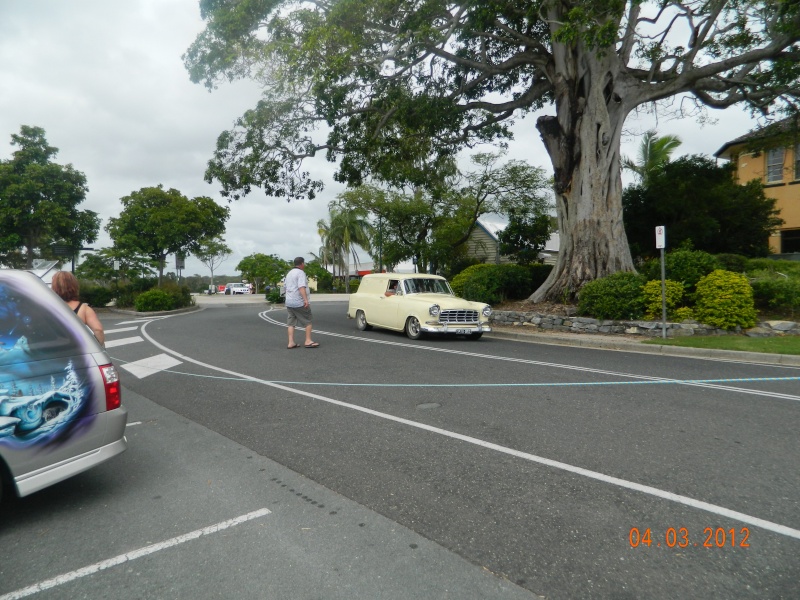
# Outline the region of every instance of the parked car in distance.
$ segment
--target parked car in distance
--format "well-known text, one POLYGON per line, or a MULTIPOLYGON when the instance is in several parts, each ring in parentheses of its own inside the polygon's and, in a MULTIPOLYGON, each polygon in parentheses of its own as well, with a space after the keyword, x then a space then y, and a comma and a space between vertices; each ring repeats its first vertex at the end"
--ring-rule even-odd
POLYGON ((127 412, 121 404, 121 390, 117 371, 108 355, 86 326, 65 303, 32 273, 0 268, 0 499, 6 495, 26 496, 97 465, 124 451, 128 445, 125 436, 127 412))
POLYGON ((347 317, 355 319, 358 329, 363 331, 376 327, 405 332, 412 341, 418 339, 424 334, 445 334, 466 336, 473 340, 479 339, 483 333, 491 331, 489 320, 492 310, 489 305, 465 300, 454 295, 446 279, 440 276, 425 274, 378 273, 364 275, 356 292, 350 295, 347 317))
POLYGON ((246 294, 250 294, 250 288, 248 284, 240 283, 228 283, 225 287, 224 294, 229 295, 246 294))

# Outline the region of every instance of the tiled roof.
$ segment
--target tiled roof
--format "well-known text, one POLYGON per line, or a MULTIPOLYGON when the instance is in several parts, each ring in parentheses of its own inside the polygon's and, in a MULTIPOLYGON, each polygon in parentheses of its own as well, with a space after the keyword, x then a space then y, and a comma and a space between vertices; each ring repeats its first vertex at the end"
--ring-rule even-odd
POLYGON ((726 158, 725 154, 731 147, 757 140, 766 138, 789 131, 793 128, 798 126, 796 116, 792 116, 779 121, 774 122, 752 131, 726 143, 713 155, 716 157, 721 157, 726 158))

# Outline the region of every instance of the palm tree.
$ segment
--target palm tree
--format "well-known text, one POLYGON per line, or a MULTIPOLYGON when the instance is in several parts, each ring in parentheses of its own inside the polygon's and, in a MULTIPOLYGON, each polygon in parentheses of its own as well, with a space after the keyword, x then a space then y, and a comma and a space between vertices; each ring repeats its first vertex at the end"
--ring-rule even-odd
POLYGON ((319 255, 325 267, 332 266, 332 274, 335 281, 337 273, 337 266, 340 273, 343 268, 346 268, 346 263, 343 267, 343 254, 340 240, 337 239, 329 221, 322 219, 318 221, 317 225, 322 244, 319 250, 319 255))
POLYGON ((636 162, 627 157, 623 157, 622 167, 630 170, 636 173, 640 184, 646 186, 652 174, 663 168, 670 160, 671 154, 683 142, 678 136, 670 135, 658 137, 655 130, 649 130, 644 134, 640 145, 636 162))
POLYGON ((340 273, 344 272, 346 286, 349 292, 349 258, 352 257, 357 266, 360 262, 356 247, 359 246, 369 252, 371 248, 371 238, 373 234, 373 227, 369 221, 365 210, 351 208, 342 204, 331 203, 329 207, 330 213, 329 221, 322 220, 318 221, 318 232, 322 240, 323 246, 320 250, 330 257, 333 265, 337 265, 341 267, 340 273))

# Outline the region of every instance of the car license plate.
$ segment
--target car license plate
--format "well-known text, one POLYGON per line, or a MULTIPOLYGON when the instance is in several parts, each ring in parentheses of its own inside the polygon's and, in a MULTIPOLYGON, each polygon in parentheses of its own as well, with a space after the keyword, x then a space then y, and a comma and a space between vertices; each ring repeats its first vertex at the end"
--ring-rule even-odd
POLYGON ((457 334, 468 335, 472 333, 472 330, 468 329, 455 329, 455 334, 457 334))

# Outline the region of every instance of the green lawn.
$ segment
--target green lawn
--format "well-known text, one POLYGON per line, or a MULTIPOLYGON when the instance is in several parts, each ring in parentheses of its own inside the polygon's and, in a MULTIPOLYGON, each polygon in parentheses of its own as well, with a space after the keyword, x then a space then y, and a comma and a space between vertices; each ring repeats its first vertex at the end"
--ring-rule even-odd
POLYGON ((699 348, 729 350, 792 355, 800 355, 800 336, 789 336, 766 338, 753 338, 742 335, 730 335, 726 336, 697 336, 664 339, 655 338, 644 343, 699 348))

